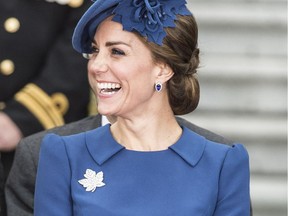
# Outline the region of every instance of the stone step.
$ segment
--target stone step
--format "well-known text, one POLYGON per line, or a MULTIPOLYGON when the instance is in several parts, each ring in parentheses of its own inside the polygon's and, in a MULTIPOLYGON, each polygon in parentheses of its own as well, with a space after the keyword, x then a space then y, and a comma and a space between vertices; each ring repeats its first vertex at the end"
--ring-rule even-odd
POLYGON ((241 1, 237 2, 221 1, 211 1, 207 2, 197 1, 189 1, 189 8, 192 3, 199 26, 199 47, 206 53, 213 53, 216 55, 223 53, 240 53, 246 55, 254 56, 263 55, 286 56, 287 40, 286 36, 287 30, 287 24, 286 4, 282 0, 276 3, 272 2, 245 2, 241 1), (206 9, 208 7, 214 9, 206 9))
POLYGON ((256 175, 251 177, 250 190, 252 202, 253 210, 253 216, 287 216, 287 176, 286 178, 274 176, 262 176, 256 175))
POLYGON ((242 82, 241 80, 233 80, 225 81, 221 80, 221 76, 217 79, 203 79, 199 74, 200 90, 201 94, 200 99, 199 108, 207 112, 220 112, 229 114, 231 112, 242 114, 248 113, 257 114, 266 113, 275 117, 272 115, 280 115, 282 119, 284 117, 287 111, 287 90, 286 81, 280 82, 272 82, 274 81, 263 82, 261 80, 250 80, 242 82))
POLYGON ((280 140, 284 145, 288 144, 285 142, 287 139, 287 116, 279 116, 265 115, 263 112, 263 115, 243 114, 227 114, 218 112, 213 114, 214 113, 201 112, 200 107, 199 110, 187 115, 183 115, 182 117, 193 123, 222 135, 230 139, 235 140, 241 141, 242 140, 246 141, 248 139, 254 142, 258 140, 262 141, 262 140, 268 143, 274 140, 280 140))
POLYGON ((224 54, 234 55, 241 54, 248 57, 256 57, 269 56, 277 58, 278 57, 285 57, 287 45, 286 30, 282 31, 274 31, 270 29, 271 32, 267 33, 269 31, 264 29, 259 30, 241 29, 230 29, 227 27, 226 29, 220 28, 215 29, 211 28, 204 29, 199 26, 199 46, 201 51, 205 54, 212 54, 220 56, 224 54))
POLYGON ((197 125, 212 131, 238 143, 244 144, 249 152, 250 160, 251 173, 256 174, 264 174, 268 175, 272 174, 279 175, 284 175, 287 171, 287 134, 286 136, 287 128, 285 118, 277 118, 275 119, 270 116, 265 117, 241 116, 237 115, 233 116, 211 115, 199 115, 195 113, 183 116, 187 120, 197 125))
POLYGON ((246 147, 248 152, 249 152, 251 173, 254 174, 268 175, 281 176, 286 176, 287 168, 287 147, 285 142, 281 142, 278 140, 271 142, 268 144, 260 141, 256 142, 249 142, 249 140, 245 141, 243 138, 243 142, 246 147))
POLYGON ((225 26, 229 25, 238 26, 253 26, 251 27, 261 26, 276 28, 286 28, 286 9, 287 9, 285 1, 247 1, 214 1, 188 0, 188 6, 199 22, 203 23, 224 24, 225 26))
MULTIPOLYGON (((244 4, 254 3, 261 4, 272 4, 270 3, 280 4, 278 3, 284 4, 288 1, 284 0, 217 0, 218 3, 225 3, 229 4, 235 2, 240 3, 238 2, 242 2, 244 4)), ((203 3, 208 4, 212 2, 215 2, 215 0, 186 0, 188 4, 194 4, 203 3)))
POLYGON ((199 76, 202 80, 205 79, 211 79, 212 81, 216 79, 220 79, 226 82, 233 79, 244 81, 249 81, 249 80, 266 82, 268 81, 279 82, 284 83, 287 77, 287 59, 284 55, 279 57, 265 55, 259 56, 255 56, 236 54, 232 55, 228 54, 215 55, 207 51, 199 56, 201 61, 200 67, 198 71, 199 76))

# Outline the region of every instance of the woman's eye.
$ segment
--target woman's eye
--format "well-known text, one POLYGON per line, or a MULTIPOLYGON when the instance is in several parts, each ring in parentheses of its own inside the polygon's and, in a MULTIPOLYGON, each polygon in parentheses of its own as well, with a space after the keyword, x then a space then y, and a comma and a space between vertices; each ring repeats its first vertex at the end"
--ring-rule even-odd
POLYGON ((112 50, 112 54, 115 55, 125 55, 125 53, 121 50, 113 48, 112 50))
POLYGON ((92 49, 92 53, 98 53, 99 51, 99 49, 98 48, 93 46, 92 49))
POLYGON ((99 53, 99 49, 96 47, 92 46, 91 49, 91 53, 83 53, 83 57, 89 60, 95 57, 99 53))

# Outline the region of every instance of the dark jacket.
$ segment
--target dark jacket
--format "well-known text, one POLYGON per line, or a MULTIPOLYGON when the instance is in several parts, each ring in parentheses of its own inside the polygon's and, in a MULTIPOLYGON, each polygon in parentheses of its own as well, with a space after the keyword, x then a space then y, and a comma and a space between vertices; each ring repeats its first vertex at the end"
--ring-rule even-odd
MULTIPOLYGON (((78 53, 72 48, 71 41, 73 31, 80 18, 86 10, 92 4, 91 0, 72 0, 66 4, 58 4, 59 0, 27 0, 0 0, 0 7, 0 112, 5 112, 16 124, 20 129, 24 137, 40 131, 84 118, 88 115, 88 107, 90 96, 90 92, 87 77, 87 61, 78 53)), ((9 171, 13 158, 13 152, 11 153, 1 153, 2 157, 0 161, 0 195, 3 191, 1 188, 1 180, 5 179, 9 171)), ((3 204, 4 199, 0 197, 0 206, 3 212, 3 204)))
MULTIPOLYGON (((61 5, 55 2, 48 2, 48 0, 12 0, 6 1, 2 0, 0 6, 0 110, 4 111, 17 125, 21 130, 24 137, 39 131, 57 126, 80 119, 87 116, 87 107, 89 100, 89 86, 87 78, 86 61, 83 57, 72 48, 71 41, 72 36, 75 26, 92 1, 86 0, 82 5, 75 5, 72 7, 67 4, 61 5)), ((80 4, 82 0, 78 0, 80 4)))

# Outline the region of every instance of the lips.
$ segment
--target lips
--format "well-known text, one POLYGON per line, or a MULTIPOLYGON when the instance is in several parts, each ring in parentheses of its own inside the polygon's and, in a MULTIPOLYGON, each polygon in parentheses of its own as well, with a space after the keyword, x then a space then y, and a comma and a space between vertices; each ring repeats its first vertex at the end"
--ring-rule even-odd
POLYGON ((101 82, 102 83, 97 83, 97 88, 101 91, 98 91, 102 94, 104 94, 109 95, 114 94, 120 90, 121 89, 121 85, 119 83, 115 83, 101 82))

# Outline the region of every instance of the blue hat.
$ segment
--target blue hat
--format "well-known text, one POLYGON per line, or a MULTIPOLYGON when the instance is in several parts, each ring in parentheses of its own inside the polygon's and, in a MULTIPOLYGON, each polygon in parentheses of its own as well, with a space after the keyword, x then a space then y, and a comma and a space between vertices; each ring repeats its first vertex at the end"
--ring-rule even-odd
POLYGON ((91 45, 97 28, 100 23, 108 17, 113 15, 112 20, 122 24, 124 30, 132 32, 135 31, 139 33, 149 41, 153 42, 161 46, 166 33, 163 27, 175 27, 174 21, 178 19, 176 15, 191 15, 191 12, 187 9, 185 0, 96 0, 84 14, 78 23, 73 33, 72 44, 75 50, 81 53, 91 53, 91 45))

